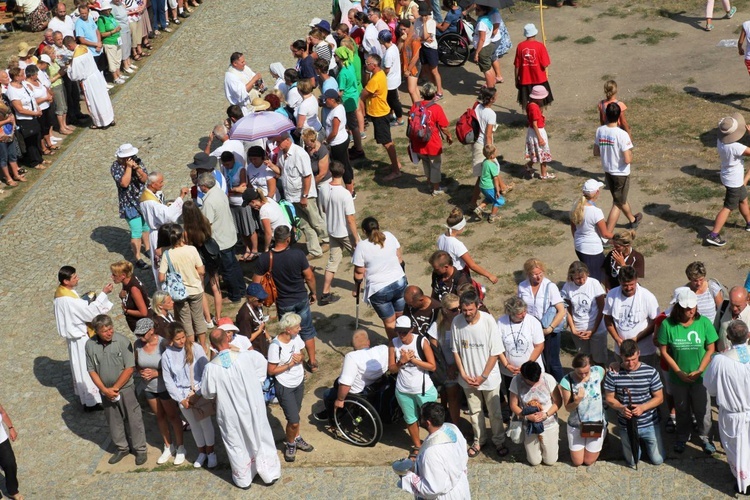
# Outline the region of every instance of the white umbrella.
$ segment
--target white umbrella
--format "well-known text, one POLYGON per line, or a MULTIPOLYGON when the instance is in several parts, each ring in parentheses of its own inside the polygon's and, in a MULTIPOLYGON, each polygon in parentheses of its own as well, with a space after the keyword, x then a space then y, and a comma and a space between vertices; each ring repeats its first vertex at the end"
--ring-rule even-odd
POLYGON ((294 123, 280 113, 265 111, 252 113, 240 119, 233 125, 229 135, 233 140, 250 141, 272 137, 295 129, 296 127, 294 123))

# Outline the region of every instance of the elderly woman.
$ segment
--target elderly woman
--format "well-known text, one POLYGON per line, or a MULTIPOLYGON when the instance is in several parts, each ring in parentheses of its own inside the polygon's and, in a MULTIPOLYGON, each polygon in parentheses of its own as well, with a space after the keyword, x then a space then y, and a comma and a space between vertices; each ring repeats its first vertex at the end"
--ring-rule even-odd
POLYGON ((670 392, 674 400, 676 412, 676 441, 673 448, 676 453, 683 453, 693 430, 692 415, 696 420, 697 434, 701 441, 704 452, 710 456, 717 451, 711 440, 711 403, 706 388, 703 384, 703 373, 710 363, 718 336, 711 321, 698 312, 698 299, 696 294, 686 286, 676 289, 672 310, 669 315, 662 323, 656 340, 662 357, 669 367, 670 392))
POLYGON ((452 293, 446 293, 441 300, 441 307, 438 313, 436 321, 431 324, 428 330, 431 345, 435 346, 439 345, 447 368, 447 379, 440 392, 440 400, 448 409, 452 422, 460 422, 461 397, 462 391, 458 383, 458 372, 452 352, 452 321, 460 313, 459 296, 452 293))
POLYGON ((542 368, 535 361, 528 361, 520 367, 520 373, 513 378, 510 387, 510 409, 519 419, 523 421, 526 432, 524 436, 524 445, 527 460, 533 467, 542 463, 546 465, 552 465, 558 461, 558 452, 559 426, 556 415, 562 403, 555 379, 550 374, 542 372, 542 368))
POLYGON ((154 323, 154 329, 156 334, 163 338, 167 338, 169 326, 176 321, 173 315, 174 306, 174 302, 171 297, 167 292, 159 290, 152 295, 151 302, 151 307, 152 313, 151 318, 154 323))
POLYGON ((437 87, 428 81, 421 87, 420 94, 423 100, 414 104, 411 108, 409 114, 409 127, 413 129, 419 127, 420 123, 412 123, 413 117, 426 118, 425 124, 430 130, 429 140, 425 141, 416 138, 413 133, 409 138, 412 152, 421 159, 424 172, 427 179, 429 192, 435 197, 446 192, 440 187, 443 144, 443 135, 450 146, 453 140, 449 127, 449 122, 442 107, 434 101, 437 91, 437 87))
POLYGON ((370 304, 383 322, 385 330, 390 341, 395 337, 395 324, 397 316, 401 316, 406 305, 403 296, 407 284, 400 243, 392 233, 381 230, 378 221, 373 217, 367 217, 362 222, 361 227, 367 238, 361 240, 355 248, 352 259, 352 263, 355 267, 354 272, 355 289, 352 294, 357 297, 362 282, 366 277, 366 284, 364 292, 364 302, 370 304))
POLYGON ((305 344, 299 335, 302 319, 298 314, 292 312, 284 314, 279 322, 280 332, 271 343, 268 350, 268 375, 275 378, 274 384, 277 398, 287 421, 285 432, 286 437, 284 453, 285 462, 291 462, 295 461, 297 449, 310 453, 314 448, 301 437, 299 427, 301 406, 304 393, 304 374, 302 349, 305 349, 305 344))
POLYGON ((505 352, 507 364, 500 367, 506 389, 509 389, 513 378, 520 373, 520 367, 528 361, 536 362, 544 371, 541 357, 545 342, 541 324, 535 317, 527 314, 527 305, 521 298, 513 296, 506 300, 504 304, 505 315, 500 317, 497 321, 505 352))
POLYGON ((14 111, 17 125, 24 141, 26 152, 22 157, 28 167, 43 170, 52 162, 42 159, 41 148, 41 130, 39 119, 43 113, 39 108, 31 88, 25 82, 25 72, 17 67, 8 71, 11 80, 5 93, 14 111))
POLYGON ((561 341, 561 333, 558 329, 565 319, 565 306, 557 286, 545 277, 546 268, 543 262, 538 259, 532 258, 524 262, 524 272, 527 278, 518 285, 517 295, 527 304, 528 312, 542 323, 545 339, 543 355, 545 369, 558 381, 562 379, 563 373, 562 366, 559 358, 561 341))
POLYGON ((200 419, 194 411, 192 406, 197 403, 200 398, 200 386, 204 369, 208 361, 204 349, 198 344, 193 342, 192 338, 186 335, 185 328, 179 323, 172 323, 168 331, 167 341, 169 345, 162 354, 162 372, 165 386, 171 398, 178 403, 181 413, 190 426, 199 454, 193 464, 194 468, 201 468, 206 461, 208 469, 217 466, 217 458, 214 452, 214 443, 215 439, 213 422, 210 416, 200 419))
POLYGON ((567 435, 572 464, 577 467, 581 465, 592 466, 599 457, 606 435, 607 427, 603 410, 602 385, 605 374, 604 368, 593 365, 591 357, 584 353, 579 353, 573 358, 572 365, 573 370, 562 379, 559 385, 562 402, 569 413, 567 425, 567 435), (602 424, 600 437, 583 437, 580 432, 583 424, 595 425, 602 424))
POLYGON ((273 89, 279 90, 284 94, 286 94, 287 88, 284 79, 284 74, 285 70, 286 70, 281 62, 275 62, 270 64, 269 68, 269 72, 270 76, 274 79, 273 89))
POLYGON ((706 268, 703 262, 697 261, 688 265, 685 271, 686 276, 689 281, 686 286, 692 290, 697 296, 697 303, 698 313, 706 318, 713 324, 717 314, 724 300, 730 297, 724 297, 721 284, 714 279, 707 278, 706 268))
POLYGON ((142 318, 147 318, 149 315, 149 299, 145 287, 139 278, 133 275, 134 265, 126 260, 121 260, 110 265, 111 275, 112 279, 115 284, 123 284, 119 296, 121 300, 122 310, 129 328, 135 332, 136 323, 142 318))
POLYGON ((604 284, 607 290, 614 288, 619 286, 619 272, 622 267, 626 266, 630 266, 634 267, 638 278, 645 278, 645 261, 643 255, 633 249, 632 244, 636 237, 635 231, 631 230, 624 230, 614 234, 611 240, 613 248, 605 258, 603 266, 605 278, 604 284))
POLYGON ((574 241, 574 248, 579 260, 587 265, 591 275, 600 283, 604 278, 604 271, 603 266, 605 258, 603 251, 602 238, 609 239, 614 236, 607 228, 605 219, 602 210, 596 206, 601 190, 604 184, 594 179, 589 179, 584 183, 581 195, 578 199, 570 213, 570 226, 574 241))
POLYGON ((135 367, 145 384, 144 394, 151 411, 156 417, 158 427, 164 443, 164 449, 162 454, 157 460, 157 464, 164 464, 175 454, 174 465, 181 465, 185 460, 185 449, 183 445, 183 429, 176 402, 172 400, 165 386, 162 371, 162 355, 166 348, 166 344, 160 336, 155 333, 154 322, 148 318, 141 318, 137 323, 134 332, 136 339, 134 345, 135 367), (170 432, 170 424, 174 433, 176 447, 172 444, 170 432))
POLYGON ((572 335, 574 343, 578 352, 590 355, 597 365, 605 366, 608 358, 607 351, 607 334, 606 327, 603 321, 603 312, 606 293, 600 282, 595 278, 589 276, 589 270, 585 263, 576 261, 569 266, 567 280, 561 291, 561 295, 568 307, 567 314, 567 323, 572 335))
POLYGON ((268 350, 269 344, 272 339, 266 327, 268 316, 264 315, 262 301, 266 299, 268 295, 260 284, 256 283, 252 283, 247 287, 246 296, 246 303, 238 311, 236 317, 235 322, 239 330, 239 334, 246 336, 252 344, 254 350, 259 351, 266 359, 268 356, 268 350))
POLYGON ((475 262, 471 256, 465 244, 458 239, 465 229, 466 221, 462 210, 458 207, 454 207, 446 220, 446 231, 438 237, 437 242, 438 249, 446 252, 452 257, 454 267, 470 276, 470 270, 483 276, 488 279, 491 283, 496 284, 498 280, 497 277, 475 262))

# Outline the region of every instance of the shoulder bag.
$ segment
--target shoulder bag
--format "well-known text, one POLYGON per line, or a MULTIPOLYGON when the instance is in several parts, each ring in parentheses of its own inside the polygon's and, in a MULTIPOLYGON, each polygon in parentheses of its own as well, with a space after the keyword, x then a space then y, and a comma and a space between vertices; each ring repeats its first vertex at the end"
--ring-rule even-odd
POLYGON ((162 289, 167 292, 174 301, 183 301, 188 298, 188 294, 182 278, 181 274, 175 271, 169 256, 169 251, 166 251, 164 254, 168 264, 168 268, 164 282, 162 285, 162 289))
MULTIPOLYGON (((550 304, 545 311, 541 320, 543 328, 549 328, 557 313, 555 306, 550 304)), ((564 327, 565 320, 563 320, 555 327, 552 333, 557 334, 562 332, 564 327)), ((548 296, 548 292, 549 286, 553 284, 550 281, 545 288, 544 296, 543 301, 543 306, 547 304, 548 296)))
POLYGON ((269 307, 275 303, 278 297, 278 293, 272 274, 274 250, 269 250, 269 267, 267 272, 261 276, 260 284, 268 296, 268 297, 261 302, 264 306, 269 307))

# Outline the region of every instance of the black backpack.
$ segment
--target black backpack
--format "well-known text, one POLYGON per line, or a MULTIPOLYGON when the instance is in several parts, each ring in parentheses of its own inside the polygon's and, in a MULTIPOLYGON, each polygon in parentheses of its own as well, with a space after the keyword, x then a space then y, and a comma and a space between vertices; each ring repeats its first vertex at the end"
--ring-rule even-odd
MULTIPOLYGON (((440 390, 445 384, 447 380, 447 366, 440 344, 433 345, 428 338, 421 334, 417 334, 417 354, 421 360, 426 361, 425 355, 422 346, 423 340, 427 340, 433 351, 436 369, 428 374, 437 390, 440 390)), ((423 396, 425 393, 425 384, 423 379, 422 394, 423 396)))

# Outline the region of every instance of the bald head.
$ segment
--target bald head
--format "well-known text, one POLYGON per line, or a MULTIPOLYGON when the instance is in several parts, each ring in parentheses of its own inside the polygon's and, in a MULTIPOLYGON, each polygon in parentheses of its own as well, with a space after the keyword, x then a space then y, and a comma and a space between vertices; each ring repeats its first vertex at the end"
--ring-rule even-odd
POLYGON ((423 292, 419 287, 414 285, 410 285, 405 289, 404 296, 404 300, 410 307, 417 308, 422 300, 424 296, 423 292))
POLYGON ((209 336, 210 341, 214 348, 220 351, 224 350, 229 348, 229 340, 226 331, 217 328, 212 331, 209 336))
POLYGON ((742 311, 747 307, 748 291, 742 286, 736 286, 731 289, 729 293, 729 297, 731 308, 733 318, 737 318, 742 311))
POLYGON ((355 350, 359 350, 371 347, 370 346, 370 340, 368 334, 365 330, 360 329, 355 331, 352 337, 352 345, 355 350))

